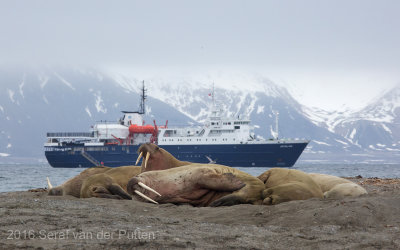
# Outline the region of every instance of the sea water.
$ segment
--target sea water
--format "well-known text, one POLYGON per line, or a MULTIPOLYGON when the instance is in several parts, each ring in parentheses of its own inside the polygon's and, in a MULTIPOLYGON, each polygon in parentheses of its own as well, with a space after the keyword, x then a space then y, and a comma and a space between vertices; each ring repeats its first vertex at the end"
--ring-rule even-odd
MULTIPOLYGON (((76 176, 85 169, 79 168, 53 168, 47 164, 0 164, 0 192, 23 191, 36 188, 43 188, 47 187, 46 177, 49 177, 53 186, 60 185, 70 178, 76 176)), ((400 178, 400 164, 325 164, 308 164, 300 163, 291 168, 296 169, 309 173, 321 173, 344 177, 353 177, 359 175, 363 177, 396 178, 400 178)), ((256 167, 258 168, 237 168, 252 175, 257 176, 267 170, 268 168, 256 167)))

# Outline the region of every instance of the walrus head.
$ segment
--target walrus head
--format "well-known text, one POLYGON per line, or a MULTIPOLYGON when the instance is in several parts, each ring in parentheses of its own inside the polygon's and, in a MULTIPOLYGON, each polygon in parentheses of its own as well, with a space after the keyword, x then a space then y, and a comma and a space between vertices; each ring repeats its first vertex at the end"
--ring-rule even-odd
POLYGON ((161 197, 160 193, 144 184, 142 178, 138 177, 134 177, 129 180, 129 181, 127 185, 127 192, 133 195, 135 194, 139 196, 140 197, 135 196, 133 197, 137 198, 141 197, 142 198, 153 203, 158 204, 158 203, 159 202, 155 201, 156 197, 161 197), (144 193, 148 193, 147 195, 144 193))
POLYGON ((147 143, 141 145, 138 150, 138 157, 135 165, 137 165, 141 158, 144 157, 144 159, 141 164, 142 168, 141 172, 151 171, 156 170, 163 170, 181 166, 191 164, 190 162, 180 161, 170 154, 170 153, 156 145, 152 143, 147 143))
POLYGON ((49 177, 47 177, 48 192, 48 195, 58 196, 62 196, 63 194, 63 188, 59 186, 55 187, 53 187, 50 181, 49 177))

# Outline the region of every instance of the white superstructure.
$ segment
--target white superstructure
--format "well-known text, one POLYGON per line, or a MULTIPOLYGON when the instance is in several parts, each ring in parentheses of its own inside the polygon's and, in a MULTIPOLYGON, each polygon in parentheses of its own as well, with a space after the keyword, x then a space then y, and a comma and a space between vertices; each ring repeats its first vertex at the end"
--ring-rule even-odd
POLYGON ((240 144, 258 141, 253 133, 254 127, 250 125, 250 121, 247 117, 243 118, 239 117, 236 118, 223 116, 223 111, 213 103, 210 114, 203 126, 180 128, 160 128, 158 135, 158 145, 185 145, 202 144, 200 145, 209 144, 240 144))

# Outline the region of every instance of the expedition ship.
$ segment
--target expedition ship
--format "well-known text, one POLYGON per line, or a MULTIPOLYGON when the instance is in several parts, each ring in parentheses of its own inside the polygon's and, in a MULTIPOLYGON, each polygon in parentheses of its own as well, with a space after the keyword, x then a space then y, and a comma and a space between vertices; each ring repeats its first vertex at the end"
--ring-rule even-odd
POLYGON ((103 122, 94 125, 92 131, 73 133, 68 132, 52 133, 47 133, 47 141, 44 145, 46 158, 51 166, 57 168, 75 168, 80 167, 84 168, 102 165, 112 167, 134 165, 137 158, 137 150, 142 143, 155 143, 169 152, 180 160, 201 163, 215 163, 235 167, 289 167, 293 166, 309 142, 308 140, 300 140, 278 139, 277 133, 274 139, 266 140, 255 135, 249 119, 237 117, 237 118, 223 116, 223 111, 214 103, 214 93, 212 93, 213 101, 210 114, 202 126, 181 128, 168 128, 168 120, 164 126, 157 126, 155 120, 153 125, 144 125, 143 117, 145 110, 146 91, 143 84, 141 91, 141 102, 139 112, 122 111, 123 117, 116 123, 103 122))

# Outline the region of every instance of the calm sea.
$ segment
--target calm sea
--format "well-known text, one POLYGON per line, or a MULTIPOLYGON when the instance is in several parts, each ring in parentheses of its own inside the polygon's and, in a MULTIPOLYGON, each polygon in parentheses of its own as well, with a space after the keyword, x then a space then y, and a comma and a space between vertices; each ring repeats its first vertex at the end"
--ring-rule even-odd
MULTIPOLYGON (((47 186, 46 177, 48 176, 54 186, 60 185, 68 179, 79 174, 83 169, 78 168, 72 169, 67 169, 53 168, 46 164, 34 164, 30 165, 24 164, 15 164, 11 165, 7 164, 0 164, 0 192, 20 191, 24 191, 35 188, 43 188, 47 186)), ((329 174, 344 177, 351 177, 360 175, 364 177, 395 178, 400 178, 400 164, 381 164, 377 165, 371 164, 299 164, 294 166, 293 169, 297 169, 305 172, 312 173, 310 172, 329 174)), ((269 168, 237 168, 253 175, 257 176, 267 170, 269 168)))

